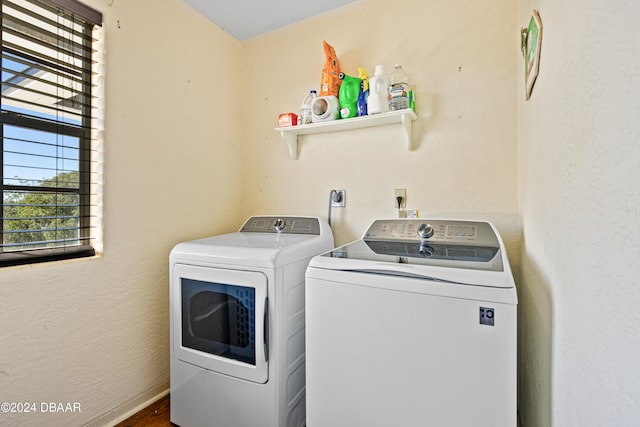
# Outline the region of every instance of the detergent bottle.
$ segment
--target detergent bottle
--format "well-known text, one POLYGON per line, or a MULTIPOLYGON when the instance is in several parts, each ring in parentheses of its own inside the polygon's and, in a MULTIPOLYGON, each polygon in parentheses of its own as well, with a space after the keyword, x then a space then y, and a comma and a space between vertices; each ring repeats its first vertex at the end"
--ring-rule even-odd
POLYGON ((385 72, 385 69, 383 65, 376 65, 374 75, 369 80, 369 95, 367 99, 367 113, 370 115, 389 111, 388 94, 389 80, 385 72))
POLYGON ((369 90, 368 75, 366 71, 362 68, 358 68, 359 76, 361 80, 360 90, 359 92, 357 104, 357 115, 358 117, 367 115, 367 99, 369 95, 369 90))
POLYGON ((360 78, 353 77, 341 72, 338 77, 342 80, 339 91, 340 113, 340 117, 343 119, 354 117, 357 115, 357 105, 361 82, 360 78))

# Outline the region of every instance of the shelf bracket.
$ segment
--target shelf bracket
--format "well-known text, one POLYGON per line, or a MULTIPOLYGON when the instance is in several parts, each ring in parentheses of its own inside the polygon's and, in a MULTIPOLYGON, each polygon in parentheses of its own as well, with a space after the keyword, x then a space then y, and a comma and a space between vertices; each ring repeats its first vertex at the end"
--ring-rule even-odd
POLYGON ((297 134, 281 131, 281 136, 288 146, 291 159, 298 160, 298 136, 297 134))
POLYGON ((412 134, 412 121, 408 114, 403 114, 401 117, 402 126, 404 127, 405 133, 406 142, 408 150, 408 151, 412 151, 413 149, 412 134))

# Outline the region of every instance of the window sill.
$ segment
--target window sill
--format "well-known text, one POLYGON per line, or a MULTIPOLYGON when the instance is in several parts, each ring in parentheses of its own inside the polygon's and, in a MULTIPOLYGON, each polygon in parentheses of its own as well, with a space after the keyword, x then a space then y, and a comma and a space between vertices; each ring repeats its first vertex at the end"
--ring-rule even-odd
POLYGON ((67 260, 78 258, 92 257, 96 255, 95 249, 87 244, 82 246, 78 246, 62 248, 34 250, 30 251, 12 252, 0 254, 0 267, 18 266, 23 265, 47 262, 67 260))

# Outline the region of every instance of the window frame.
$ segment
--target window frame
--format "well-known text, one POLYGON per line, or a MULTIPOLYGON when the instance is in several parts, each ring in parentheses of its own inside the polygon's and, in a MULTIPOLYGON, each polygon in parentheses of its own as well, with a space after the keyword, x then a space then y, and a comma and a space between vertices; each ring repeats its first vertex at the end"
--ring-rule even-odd
MULTIPOLYGON (((92 241, 95 237, 92 232, 92 205, 91 182, 94 172, 92 165, 93 148, 92 131, 92 109, 96 104, 92 73, 94 68, 92 62, 92 54, 82 56, 82 88, 80 93, 86 98, 81 104, 81 124, 67 123, 61 120, 53 120, 1 109, 0 114, 0 164, 3 168, 0 183, 3 196, 2 209, 0 213, 0 267, 11 266, 94 256, 96 252, 92 241), (78 176, 79 182, 77 188, 55 187, 43 185, 17 185, 5 183, 4 170, 4 160, 5 147, 4 132, 5 126, 13 126, 68 137, 78 138, 78 176), (73 194, 78 196, 78 229, 77 244, 11 251, 5 251, 5 191, 48 194, 73 194)), ((89 53, 94 49, 93 30, 95 25, 101 25, 102 14, 75 0, 36 0, 43 4, 63 11, 68 16, 73 14, 74 19, 82 19, 82 47, 89 53)), ((31 60, 37 64, 43 64, 40 58, 27 58, 28 54, 14 50, 2 41, 2 54, 4 59, 5 52, 23 59, 31 60)), ((4 1, 0 8, 4 17, 4 1)), ((4 22, 1 34, 4 32, 4 22)), ((60 61, 53 66, 59 66, 60 61)), ((58 204, 51 206, 62 206, 58 204)))

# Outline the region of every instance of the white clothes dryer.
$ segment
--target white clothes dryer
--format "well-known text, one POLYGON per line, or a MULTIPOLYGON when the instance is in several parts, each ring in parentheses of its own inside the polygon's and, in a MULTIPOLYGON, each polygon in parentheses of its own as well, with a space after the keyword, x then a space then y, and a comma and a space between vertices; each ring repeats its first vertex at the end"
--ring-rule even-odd
POLYGON ((238 232, 180 243, 170 253, 170 421, 182 427, 302 427, 305 423, 305 316, 304 276, 309 260, 314 256, 333 248, 333 236, 327 223, 315 217, 254 216, 248 219, 238 232))
POLYGON ((471 426, 488 427, 514 427, 516 423, 516 290, 503 242, 495 228, 488 222, 449 220, 396 219, 374 221, 362 239, 313 258, 306 273, 306 308, 307 427, 471 426))

